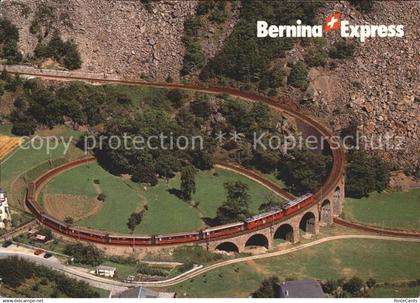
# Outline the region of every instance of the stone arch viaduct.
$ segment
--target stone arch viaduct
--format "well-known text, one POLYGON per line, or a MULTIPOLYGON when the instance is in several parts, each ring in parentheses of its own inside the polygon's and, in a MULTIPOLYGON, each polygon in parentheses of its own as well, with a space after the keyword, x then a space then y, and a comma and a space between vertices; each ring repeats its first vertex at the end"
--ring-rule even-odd
MULTIPOLYGON (((276 238, 292 242, 299 241, 300 234, 299 230, 309 233, 318 233, 320 225, 333 223, 333 217, 338 216, 341 212, 344 199, 344 176, 345 160, 344 151, 340 145, 334 142, 332 133, 323 125, 315 119, 297 110, 291 103, 279 101, 269 97, 241 91, 236 89, 208 86, 199 86, 187 84, 165 83, 154 83, 136 80, 116 78, 108 75, 80 73, 74 72, 36 69, 22 66, 1 66, 11 73, 65 81, 82 81, 96 83, 117 83, 131 85, 138 85, 161 88, 172 88, 210 93, 224 93, 253 102, 263 102, 276 111, 284 113, 295 120, 297 125, 328 142, 332 157, 332 169, 330 174, 320 190, 314 194, 315 202, 307 207, 300 210, 292 216, 258 230, 246 231, 229 237, 206 242, 201 241, 197 243, 206 247, 210 250, 219 249, 243 251, 248 246, 264 246, 271 249, 276 238)), ((262 182, 264 186, 270 187, 270 181, 260 177, 256 182, 262 182)), ((277 187, 271 189, 279 194, 283 191, 277 187)))

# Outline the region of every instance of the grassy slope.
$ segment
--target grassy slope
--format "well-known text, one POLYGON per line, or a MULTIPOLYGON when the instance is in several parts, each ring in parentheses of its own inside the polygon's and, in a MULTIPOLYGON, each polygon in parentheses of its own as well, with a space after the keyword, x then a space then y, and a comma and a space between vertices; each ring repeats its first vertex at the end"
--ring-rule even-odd
POLYGON ((344 207, 344 217, 353 221, 394 228, 398 228, 415 229, 420 230, 420 219, 419 215, 420 211, 420 189, 414 189, 407 192, 397 192, 371 193, 368 198, 356 199, 347 198, 344 207))
POLYGON ((82 166, 66 172, 58 176, 49 183, 45 189, 46 192, 54 193, 75 194, 83 195, 91 197, 97 196, 99 193, 94 186, 93 180, 97 178, 100 182, 98 190, 106 195, 106 199, 103 206, 99 212, 94 216, 82 220, 78 223, 92 228, 103 229, 107 228, 117 232, 129 232, 126 224, 129 216, 132 212, 139 208, 141 202, 137 192, 134 188, 135 184, 130 181, 121 179, 110 174, 95 163, 82 166))
POLYGON ((371 292, 371 296, 377 298, 418 298, 420 294, 420 286, 414 287, 404 287, 398 286, 400 287, 392 286, 380 286, 382 287, 377 287, 372 290, 371 292))
MULTIPOLYGON (((45 146, 41 149, 34 149, 34 148, 18 150, 12 157, 2 164, 2 182, 6 183, 6 186, 10 182, 15 178, 24 172, 29 170, 37 166, 43 162, 50 160, 64 157, 73 158, 81 157, 83 155, 81 151, 71 147, 68 155, 64 155, 64 144, 59 144, 58 148, 47 153, 47 149, 45 146)), ((78 136, 80 133, 62 128, 62 131, 56 132, 55 135, 62 136, 67 140, 70 135, 78 136)))
POLYGON ((245 297, 258 288, 262 280, 272 275, 277 275, 280 279, 293 278, 336 279, 345 276, 349 277, 356 275, 364 279, 371 277, 375 278, 378 282, 403 280, 420 278, 418 269, 420 265, 420 245, 416 243, 398 242, 375 240, 358 240, 341 240, 327 243, 302 251, 285 256, 281 256, 253 262, 242 263, 215 270, 171 288, 181 296, 185 293, 191 297, 245 297))
POLYGON ((250 210, 256 212, 267 190, 256 183, 240 175, 218 169, 211 171, 199 172, 196 179, 197 185, 197 191, 192 200, 200 202, 198 209, 194 208, 187 202, 181 200, 168 192, 168 188, 179 188, 179 177, 170 180, 168 184, 161 180, 157 186, 150 188, 143 188, 133 182, 111 175, 96 164, 89 164, 71 170, 60 175, 51 181, 45 188, 45 192, 53 193, 76 194, 85 195, 90 197, 98 195, 93 184, 94 179, 100 179, 100 188, 107 197, 103 208, 94 216, 82 220, 77 224, 99 229, 107 229, 118 232, 129 232, 126 223, 131 213, 142 208, 143 204, 147 201, 148 209, 141 223, 134 232, 138 234, 156 234, 194 230, 204 226, 200 216, 213 217, 218 206, 222 204, 225 195, 223 184, 228 181, 239 180, 249 185, 251 200, 250 210))
POLYGON ((225 182, 238 180, 248 184, 251 198, 250 208, 253 212, 257 212, 260 204, 268 190, 267 190, 256 183, 242 176, 219 169, 208 171, 200 171, 196 176, 196 186, 197 190, 192 200, 200 203, 197 210, 189 205, 190 204, 181 200, 174 195, 169 193, 168 189, 172 188, 179 189, 179 176, 175 177, 167 184, 162 180, 157 186, 144 191, 144 195, 148 202, 149 209, 146 214, 142 223, 136 228, 136 233, 145 234, 154 234, 184 231, 195 230, 204 226, 199 216, 213 218, 216 214, 217 208, 222 204, 225 197, 225 193, 223 185, 225 182), (217 171, 217 175, 213 174, 217 171))

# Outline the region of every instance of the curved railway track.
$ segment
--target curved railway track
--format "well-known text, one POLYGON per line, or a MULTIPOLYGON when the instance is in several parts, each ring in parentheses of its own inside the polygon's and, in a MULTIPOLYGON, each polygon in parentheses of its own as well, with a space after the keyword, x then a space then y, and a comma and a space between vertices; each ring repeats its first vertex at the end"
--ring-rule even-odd
MULTIPOLYGON (((45 71, 37 73, 25 72, 20 73, 15 71, 10 71, 10 73, 44 78, 47 79, 81 81, 103 84, 117 84, 136 85, 169 89, 178 89, 202 92, 214 94, 226 94, 253 102, 262 102, 268 105, 272 109, 286 114, 294 118, 296 121, 308 126, 317 132, 319 136, 326 140, 331 148, 332 160, 332 170, 326 181, 318 192, 314 194, 314 198, 310 205, 307 205, 293 215, 297 214, 312 206, 320 201, 322 197, 334 191, 338 184, 339 184, 344 173, 345 163, 345 159, 344 150, 332 140, 333 136, 329 129, 313 118, 300 112, 289 105, 281 104, 276 100, 269 97, 241 91, 237 89, 211 86, 202 86, 186 84, 164 83, 152 83, 138 80, 116 79, 109 79, 77 76, 73 75, 47 75, 45 71)), ((272 182, 253 173, 251 177, 280 195, 292 197, 288 193, 272 182)), ((57 171, 53 170, 37 179, 32 190, 35 190, 35 198, 38 191, 39 186, 49 180, 57 171)), ((64 166, 63 171, 69 168, 64 166)))

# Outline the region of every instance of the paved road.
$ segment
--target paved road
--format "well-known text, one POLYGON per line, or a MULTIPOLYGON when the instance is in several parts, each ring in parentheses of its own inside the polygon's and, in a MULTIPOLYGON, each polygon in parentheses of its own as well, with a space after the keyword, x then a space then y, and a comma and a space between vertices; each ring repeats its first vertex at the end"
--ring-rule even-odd
POLYGON ((33 255, 33 251, 28 249, 22 248, 21 247, 18 249, 13 247, 5 248, 0 247, 0 258, 4 258, 12 256, 16 256, 50 268, 61 272, 72 278, 89 283, 92 286, 99 288, 107 289, 113 293, 121 292, 127 289, 128 287, 119 282, 95 276, 86 272, 84 272, 80 269, 76 269, 72 267, 61 264, 59 260, 54 258, 46 259, 41 256, 37 256, 33 255))
POLYGON ((226 266, 238 263, 280 256, 288 254, 328 242, 346 239, 360 239, 383 240, 391 241, 412 242, 420 243, 420 239, 384 236, 368 235, 341 235, 328 237, 317 240, 288 249, 257 255, 228 260, 204 267, 198 268, 192 271, 168 280, 152 282, 139 282, 127 283, 108 279, 96 276, 70 266, 66 266, 54 260, 49 260, 26 253, 8 250, 4 248, 0 248, 0 257, 17 256, 21 257, 62 272, 71 277, 87 282, 93 286, 110 290, 114 293, 122 291, 129 287, 142 286, 159 288, 172 286, 189 280, 204 273, 226 266))

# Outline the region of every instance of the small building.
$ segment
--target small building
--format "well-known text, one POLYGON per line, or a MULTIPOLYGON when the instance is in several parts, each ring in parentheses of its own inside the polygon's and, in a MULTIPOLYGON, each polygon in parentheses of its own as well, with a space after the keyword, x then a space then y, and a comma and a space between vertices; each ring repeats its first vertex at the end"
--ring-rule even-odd
POLYGON ((129 289, 113 296, 115 298, 175 298, 175 293, 169 293, 163 292, 159 293, 157 292, 141 286, 139 287, 129 288, 129 289))
POLYGON ((325 298, 326 296, 322 289, 321 285, 318 281, 309 279, 304 280, 286 281, 287 282, 278 283, 278 297, 281 298, 325 298))
POLYGON ((8 223, 11 221, 11 216, 8 205, 8 201, 7 194, 4 190, 0 188, 0 228, 6 228, 8 223))
POLYGON ((44 242, 44 244, 47 240, 46 236, 39 234, 38 233, 35 237, 36 240, 42 242, 44 242))
POLYGON ((107 277, 114 277, 116 269, 116 268, 108 266, 100 265, 96 267, 95 272, 96 275, 107 277))

